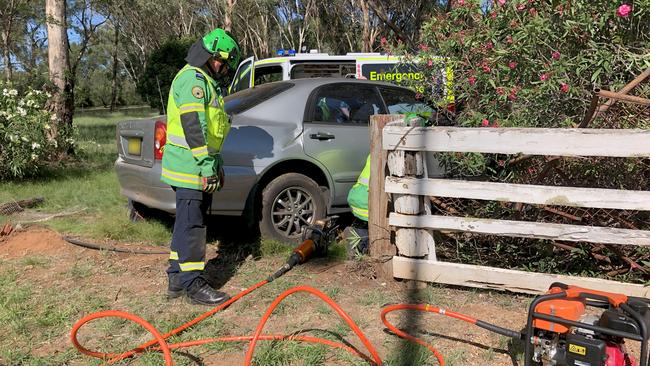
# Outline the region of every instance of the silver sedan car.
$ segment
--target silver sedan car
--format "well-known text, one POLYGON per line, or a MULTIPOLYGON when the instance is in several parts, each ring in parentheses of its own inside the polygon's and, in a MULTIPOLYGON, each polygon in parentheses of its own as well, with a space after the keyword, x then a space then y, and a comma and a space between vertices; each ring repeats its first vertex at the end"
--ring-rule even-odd
MULTIPOLYGON (((232 127, 222 150, 226 179, 224 188, 215 194, 209 213, 223 215, 245 215, 257 225, 263 235, 284 241, 293 241, 300 236, 304 228, 323 216, 348 211, 347 194, 363 168, 369 149, 369 117, 374 114, 390 114, 433 111, 425 102, 417 100, 414 91, 391 84, 349 79, 322 78, 284 81, 265 84, 225 97, 226 112, 231 116, 232 127)), ((149 207, 173 213, 175 208, 174 194, 171 188, 160 181, 161 161, 166 129, 165 118, 146 120, 119 122, 117 129, 118 156, 115 166, 122 193, 127 196, 134 209, 149 207)))

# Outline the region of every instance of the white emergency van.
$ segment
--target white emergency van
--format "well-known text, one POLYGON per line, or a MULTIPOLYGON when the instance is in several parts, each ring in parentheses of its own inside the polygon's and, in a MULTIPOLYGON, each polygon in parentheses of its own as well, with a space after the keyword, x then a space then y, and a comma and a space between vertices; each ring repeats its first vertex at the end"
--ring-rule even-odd
MULTIPOLYGON (((235 73, 228 92, 233 93, 258 85, 275 81, 304 78, 325 77, 346 77, 388 82, 399 84, 404 83, 408 80, 418 80, 424 76, 414 63, 402 63, 400 57, 377 53, 348 53, 344 55, 330 55, 326 53, 297 53, 257 60, 253 56, 242 61, 235 73)), ((439 75, 440 78, 431 92, 439 96, 446 96, 448 107, 453 108, 454 96, 450 91, 453 80, 453 73, 450 66, 441 68, 439 75)))

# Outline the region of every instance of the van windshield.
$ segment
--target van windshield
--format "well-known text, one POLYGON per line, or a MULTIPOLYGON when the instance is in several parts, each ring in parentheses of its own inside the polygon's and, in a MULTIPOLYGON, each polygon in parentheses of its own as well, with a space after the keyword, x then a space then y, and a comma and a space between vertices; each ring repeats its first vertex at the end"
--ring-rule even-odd
POLYGON ((290 82, 275 82, 261 85, 232 94, 224 98, 225 105, 224 108, 228 115, 237 114, 241 113, 277 95, 293 87, 295 85, 290 82))

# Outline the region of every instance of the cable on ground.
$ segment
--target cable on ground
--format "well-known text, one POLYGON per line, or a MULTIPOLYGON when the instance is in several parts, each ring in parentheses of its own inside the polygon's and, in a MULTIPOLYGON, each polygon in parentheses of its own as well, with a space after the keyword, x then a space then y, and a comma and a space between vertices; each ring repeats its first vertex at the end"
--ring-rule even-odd
POLYGON ((74 245, 90 249, 99 250, 111 251, 116 252, 133 254, 156 255, 165 255, 169 254, 169 251, 165 251, 130 249, 123 248, 107 245, 103 245, 92 243, 87 242, 77 239, 66 236, 62 238, 67 242, 74 245))

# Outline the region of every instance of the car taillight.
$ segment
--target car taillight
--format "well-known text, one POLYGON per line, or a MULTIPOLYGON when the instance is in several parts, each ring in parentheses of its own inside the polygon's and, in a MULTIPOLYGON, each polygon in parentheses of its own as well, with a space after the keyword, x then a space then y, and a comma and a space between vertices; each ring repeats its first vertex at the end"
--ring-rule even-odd
POLYGON ((163 155, 163 149, 166 142, 166 123, 162 121, 156 121, 155 125, 154 138, 154 158, 157 160, 161 160, 163 155))

